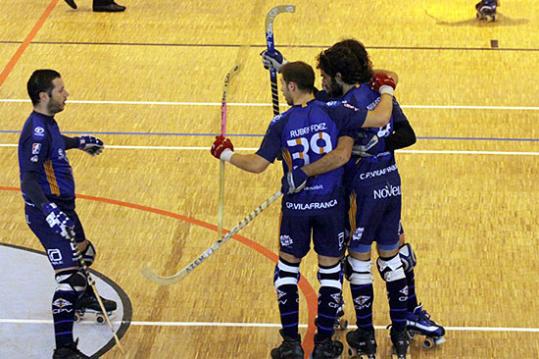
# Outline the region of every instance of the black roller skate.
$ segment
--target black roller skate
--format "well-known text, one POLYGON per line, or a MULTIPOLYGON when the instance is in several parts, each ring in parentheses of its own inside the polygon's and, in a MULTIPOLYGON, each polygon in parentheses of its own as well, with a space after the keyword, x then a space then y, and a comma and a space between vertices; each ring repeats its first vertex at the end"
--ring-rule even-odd
MULTIPOLYGON (((85 318, 86 314, 91 314, 95 315, 95 319, 97 323, 102 324, 106 322, 105 316, 101 309, 97 299, 91 287, 88 287, 85 292, 82 296, 77 302, 75 306, 75 320, 80 321, 85 318)), ((110 318, 117 309, 117 305, 115 301, 100 297, 106 312, 110 318)))
POLYGON ((476 17, 480 20, 488 22, 492 22, 496 20, 496 12, 498 4, 498 0, 482 0, 476 4, 476 17))
POLYGON ((335 340, 335 341, 330 338, 325 339, 318 342, 316 335, 315 337, 315 346, 311 358, 314 359, 336 359, 340 358, 344 348, 343 344, 339 341, 335 340))
POLYGON ((406 329, 398 331, 391 327, 390 334, 391 340, 393 344, 393 348, 392 357, 394 359, 406 359, 410 358, 408 351, 409 346, 410 342, 410 337, 406 329))
POLYGON ((90 356, 87 356, 78 350, 77 346, 78 344, 78 338, 75 342, 67 346, 60 347, 55 349, 53 355, 53 359, 83 359, 90 358, 90 356))
POLYGON ((351 358, 367 359, 376 359, 376 349, 377 347, 375 337, 374 330, 370 330, 359 328, 354 331, 348 332, 346 336, 346 340, 349 346, 348 352, 351 358))
POLYGON ((301 346, 301 337, 295 338, 286 337, 280 329, 280 333, 283 339, 283 341, 279 347, 272 349, 271 354, 271 359, 304 359, 304 352, 301 346))
POLYGON ((414 335, 421 335, 426 336, 422 346, 427 349, 433 348, 434 346, 439 345, 445 342, 445 330, 442 326, 431 320, 428 312, 424 309, 422 305, 420 305, 415 308, 413 312, 409 312, 407 316, 407 328, 412 338, 414 335))

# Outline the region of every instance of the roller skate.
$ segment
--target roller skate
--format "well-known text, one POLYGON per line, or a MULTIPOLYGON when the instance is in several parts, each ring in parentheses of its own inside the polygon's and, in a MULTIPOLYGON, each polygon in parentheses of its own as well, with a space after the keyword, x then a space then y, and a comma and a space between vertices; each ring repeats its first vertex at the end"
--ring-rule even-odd
MULTIPOLYGON (((106 322, 105 316, 100 307, 97 299, 91 288, 87 288, 86 292, 83 295, 77 302, 75 306, 75 319, 77 322, 83 320, 87 314, 91 314, 95 315, 95 319, 97 323, 102 324, 106 322)), ((110 318, 117 309, 117 305, 115 301, 100 297, 107 314, 110 318)))
POLYGON ((366 359, 376 359, 376 350, 377 346, 376 344, 374 330, 370 330, 361 328, 356 329, 355 331, 348 332, 346 336, 346 340, 349 346, 348 352, 351 358, 366 359))
POLYGON ((53 359, 83 359, 90 358, 90 356, 87 356, 78 350, 77 346, 78 344, 78 338, 75 342, 67 346, 63 346, 55 349, 53 353, 53 359))
POLYGON ((288 337, 284 335, 282 330, 279 331, 283 339, 283 341, 279 347, 272 349, 271 354, 271 359, 304 359, 304 352, 301 346, 301 338, 299 335, 296 339, 288 337))
POLYGON ((429 313, 420 305, 415 308, 413 312, 409 312, 407 316, 407 328, 412 338, 415 335, 421 335, 425 336, 423 347, 427 349, 430 349, 445 342, 445 329, 431 319, 429 313))
POLYGON ((408 351, 409 346, 410 342, 410 337, 408 331, 405 329, 398 331, 391 327, 390 334, 391 340, 393 344, 392 355, 392 359, 407 359, 411 358, 411 357, 408 351))
POLYGON ((496 20, 496 11, 498 4, 498 0, 482 0, 476 4, 476 15, 477 19, 488 22, 492 22, 496 20))
POLYGON ((315 346, 312 354, 311 359, 336 359, 340 358, 344 348, 343 344, 339 341, 335 340, 335 341, 330 337, 320 341, 318 340, 316 335, 315 338, 315 346))

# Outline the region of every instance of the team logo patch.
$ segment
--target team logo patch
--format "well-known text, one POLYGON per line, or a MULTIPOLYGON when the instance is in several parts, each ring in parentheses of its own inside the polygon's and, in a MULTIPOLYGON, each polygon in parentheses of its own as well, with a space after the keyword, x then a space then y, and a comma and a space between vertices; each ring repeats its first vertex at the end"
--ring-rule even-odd
POLYGON ((41 149, 41 143, 33 143, 32 146, 32 154, 35 155, 39 154, 41 149))
POLYGON ((63 308, 67 306, 71 306, 72 304, 72 303, 62 298, 58 298, 52 303, 53 305, 54 306, 58 308, 63 308))
POLYGON ((352 241, 359 241, 363 235, 364 229, 363 227, 358 227, 354 232, 352 239, 352 241))
POLYGON ((35 163, 38 162, 39 159, 37 155, 35 155, 31 157, 30 160, 30 161, 35 163))
POLYGON ((49 258, 52 264, 61 264, 63 263, 62 259, 63 259, 62 255, 59 249, 48 249, 47 252, 49 258))
POLYGON ((283 247, 287 247, 292 245, 293 243, 293 241, 291 237, 287 235, 281 235, 280 238, 280 242, 283 247))
POLYGON ((354 300, 357 309, 363 309, 367 308, 371 306, 371 296, 360 296, 354 300))
POLYGON ((44 128, 39 126, 34 128, 34 136, 39 137, 43 137, 45 132, 44 128))

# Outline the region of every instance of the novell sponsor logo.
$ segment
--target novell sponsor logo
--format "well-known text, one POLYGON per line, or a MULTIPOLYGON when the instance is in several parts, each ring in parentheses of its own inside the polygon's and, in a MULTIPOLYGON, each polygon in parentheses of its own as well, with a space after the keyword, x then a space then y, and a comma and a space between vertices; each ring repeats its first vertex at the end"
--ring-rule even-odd
POLYGON ((287 209, 297 210, 304 211, 308 210, 325 209, 335 207, 338 203, 339 202, 335 199, 327 202, 320 202, 302 203, 298 203, 286 202, 285 205, 287 209))
POLYGON ((374 199, 384 199, 390 197, 401 196, 401 191, 400 186, 386 185, 386 186, 380 189, 374 190, 373 193, 374 199))
POLYGON ((390 166, 382 169, 369 172, 361 173, 360 175, 360 179, 362 180, 366 180, 368 179, 377 177, 382 176, 397 170, 397 168, 396 164, 394 164, 390 166))

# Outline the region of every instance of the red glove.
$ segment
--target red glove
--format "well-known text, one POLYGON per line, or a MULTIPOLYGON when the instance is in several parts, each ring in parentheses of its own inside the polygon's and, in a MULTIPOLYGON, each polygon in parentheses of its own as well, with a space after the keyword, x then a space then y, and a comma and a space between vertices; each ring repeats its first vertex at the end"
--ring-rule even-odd
POLYGON ((232 156, 234 148, 232 143, 229 139, 225 137, 221 135, 217 136, 212 146, 210 151, 213 156, 218 159, 229 161, 232 156))
POLYGON ((393 96, 396 85, 395 80, 384 72, 375 73, 371 82, 371 88, 376 91, 377 91, 381 94, 385 93, 393 96))

